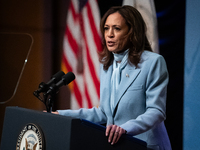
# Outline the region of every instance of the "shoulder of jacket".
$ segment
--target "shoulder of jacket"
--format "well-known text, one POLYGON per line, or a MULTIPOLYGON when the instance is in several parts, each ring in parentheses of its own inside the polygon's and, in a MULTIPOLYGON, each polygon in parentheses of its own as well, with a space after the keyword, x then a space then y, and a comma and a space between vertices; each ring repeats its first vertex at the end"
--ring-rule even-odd
POLYGON ((154 60, 154 61, 158 59, 158 58, 162 58, 163 60, 163 56, 154 52, 146 51, 144 51, 141 56, 141 61, 146 61, 147 60, 151 61, 154 60))

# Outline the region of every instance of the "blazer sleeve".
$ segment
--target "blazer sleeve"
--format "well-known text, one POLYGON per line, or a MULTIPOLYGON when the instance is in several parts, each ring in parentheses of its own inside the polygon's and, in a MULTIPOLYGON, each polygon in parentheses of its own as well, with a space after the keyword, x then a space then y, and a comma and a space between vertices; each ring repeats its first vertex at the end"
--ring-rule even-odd
POLYGON ((76 110, 69 110, 71 109, 65 110, 58 110, 58 112, 60 115, 73 117, 76 118, 83 119, 99 124, 107 123, 106 122, 107 119, 105 114, 101 108, 101 107, 94 107, 90 109, 84 108, 83 108, 76 110))
POLYGON ((165 114, 166 110, 166 97, 167 91, 168 77, 168 73, 166 64, 164 59, 162 56, 158 55, 158 57, 151 59, 153 61, 147 63, 150 64, 149 71, 147 75, 146 82, 146 93, 145 91, 146 97, 146 110, 143 114, 139 115, 136 119, 132 119, 128 121, 121 125, 120 126, 126 130, 128 134, 135 135, 140 134, 152 128, 156 125, 160 123, 165 120, 166 116, 165 114))

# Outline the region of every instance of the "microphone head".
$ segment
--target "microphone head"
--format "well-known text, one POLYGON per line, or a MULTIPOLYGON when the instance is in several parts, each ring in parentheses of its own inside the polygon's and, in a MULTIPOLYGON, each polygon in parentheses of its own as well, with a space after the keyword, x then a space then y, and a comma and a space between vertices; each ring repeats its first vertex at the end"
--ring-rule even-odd
POLYGON ((66 85, 73 81, 75 78, 75 77, 74 73, 70 72, 69 72, 63 76, 62 79, 64 83, 64 85, 66 85))
POLYGON ((52 76, 52 78, 54 81, 54 83, 57 83, 60 79, 61 81, 61 78, 66 74, 62 71, 60 71, 58 72, 52 76))

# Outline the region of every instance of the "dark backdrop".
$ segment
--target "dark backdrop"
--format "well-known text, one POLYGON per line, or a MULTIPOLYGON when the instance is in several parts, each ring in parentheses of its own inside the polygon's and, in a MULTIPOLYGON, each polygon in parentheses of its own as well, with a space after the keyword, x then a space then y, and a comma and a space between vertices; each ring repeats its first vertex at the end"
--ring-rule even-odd
POLYGON ((172 148, 176 150, 183 149, 182 145, 183 129, 183 102, 184 68, 184 51, 185 27, 185 0, 163 1, 155 0, 156 9, 158 21, 159 44, 160 46, 160 54, 164 56, 168 67, 169 75, 169 81, 167 99, 167 118, 165 122, 171 142, 172 148))

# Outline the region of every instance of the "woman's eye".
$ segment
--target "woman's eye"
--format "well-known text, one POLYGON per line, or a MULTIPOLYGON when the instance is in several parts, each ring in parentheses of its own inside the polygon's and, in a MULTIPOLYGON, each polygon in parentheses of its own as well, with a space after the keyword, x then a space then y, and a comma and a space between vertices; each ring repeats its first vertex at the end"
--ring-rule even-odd
POLYGON ((114 29, 119 30, 121 29, 117 27, 114 29))
POLYGON ((104 30, 108 30, 108 27, 104 27, 104 30))

